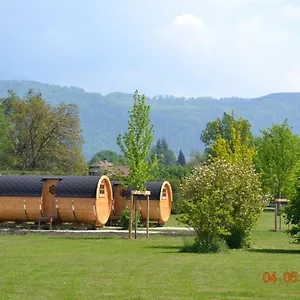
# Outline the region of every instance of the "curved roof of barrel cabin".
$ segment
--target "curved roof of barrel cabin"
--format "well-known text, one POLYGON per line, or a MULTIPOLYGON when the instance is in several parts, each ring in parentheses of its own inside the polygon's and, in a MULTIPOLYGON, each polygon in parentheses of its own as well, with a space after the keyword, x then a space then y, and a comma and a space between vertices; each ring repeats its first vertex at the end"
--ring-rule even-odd
POLYGON ((61 176, 62 180, 58 183, 56 191, 56 197, 67 198, 96 198, 97 192, 98 183, 102 176, 61 176))
POLYGON ((4 197, 11 196, 16 197, 20 196, 27 197, 41 197, 44 183, 43 180, 43 176, 21 175, 0 175, 0 197, 4 197))

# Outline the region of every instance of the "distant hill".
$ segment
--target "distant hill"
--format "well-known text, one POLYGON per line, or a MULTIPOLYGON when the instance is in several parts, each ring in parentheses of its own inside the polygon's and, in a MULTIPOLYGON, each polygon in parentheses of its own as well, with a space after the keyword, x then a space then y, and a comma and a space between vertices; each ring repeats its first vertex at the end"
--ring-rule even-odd
MULTIPOLYGON (((260 130, 268 127, 275 123, 283 122, 287 117, 289 124, 293 125, 295 133, 300 133, 300 93, 278 93, 252 99, 236 98, 226 98, 216 99, 207 97, 191 98, 177 98, 173 96, 156 96, 147 100, 151 107, 151 115, 155 130, 155 139, 165 137, 170 147, 177 154, 181 148, 187 157, 192 150, 203 150, 203 145, 200 140, 201 132, 208 122, 222 116, 224 111, 230 113, 233 108, 236 115, 249 120, 252 125, 252 131, 254 135, 258 135, 260 130)), ((13 90, 22 97, 31 88, 41 93, 49 103, 56 104, 60 102, 77 104, 80 110, 81 125, 85 142, 84 147, 84 156, 89 159, 98 151, 108 149, 119 151, 116 141, 117 134, 127 131, 128 112, 132 104, 132 94, 118 93, 111 93, 105 96, 98 93, 89 93, 78 87, 64 87, 29 81, 8 81, 0 80, 0 98, 7 96, 7 90, 13 90)))

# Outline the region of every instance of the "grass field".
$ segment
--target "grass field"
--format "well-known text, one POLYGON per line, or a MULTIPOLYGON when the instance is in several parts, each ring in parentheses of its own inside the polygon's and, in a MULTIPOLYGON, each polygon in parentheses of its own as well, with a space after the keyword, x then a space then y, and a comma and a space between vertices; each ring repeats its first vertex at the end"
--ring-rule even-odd
POLYGON ((289 244, 289 238, 282 232, 268 232, 273 226, 274 217, 272 213, 264 213, 253 235, 253 248, 248 250, 232 250, 222 254, 191 254, 178 252, 184 241, 182 237, 151 236, 150 240, 140 239, 131 241, 123 238, 113 237, 69 237, 30 235, 21 236, 5 235, 0 235, 0 299, 128 299, 300 299, 300 246, 289 244), (283 278, 283 273, 297 271, 299 275, 299 280, 294 283, 284 283, 283 278), (265 271, 277 273, 277 282, 263 283, 262 276, 265 271))

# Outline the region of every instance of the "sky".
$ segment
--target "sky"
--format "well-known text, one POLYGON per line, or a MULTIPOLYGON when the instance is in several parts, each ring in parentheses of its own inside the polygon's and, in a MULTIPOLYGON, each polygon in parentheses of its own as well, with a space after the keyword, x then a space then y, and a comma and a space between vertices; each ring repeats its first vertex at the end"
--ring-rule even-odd
POLYGON ((0 79, 30 80, 67 86, 77 86, 91 92, 98 92, 104 95, 111 92, 120 92, 133 93, 136 89, 150 97, 157 95, 170 95, 190 97, 240 97, 251 98, 278 92, 300 92, 300 0, 293 0, 127 0, 0 0, 0 79))

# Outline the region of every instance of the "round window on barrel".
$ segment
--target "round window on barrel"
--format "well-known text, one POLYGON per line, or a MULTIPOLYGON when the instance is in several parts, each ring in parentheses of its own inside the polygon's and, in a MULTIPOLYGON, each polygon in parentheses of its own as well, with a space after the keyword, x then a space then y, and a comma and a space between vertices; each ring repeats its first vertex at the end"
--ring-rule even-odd
POLYGON ((49 191, 51 194, 55 194, 56 192, 56 186, 55 185, 51 185, 49 188, 49 191))

